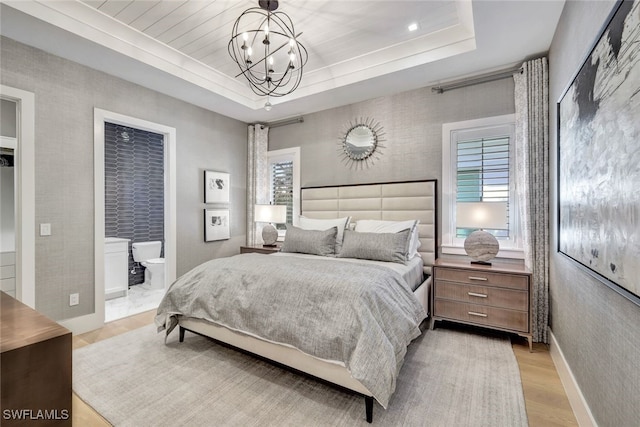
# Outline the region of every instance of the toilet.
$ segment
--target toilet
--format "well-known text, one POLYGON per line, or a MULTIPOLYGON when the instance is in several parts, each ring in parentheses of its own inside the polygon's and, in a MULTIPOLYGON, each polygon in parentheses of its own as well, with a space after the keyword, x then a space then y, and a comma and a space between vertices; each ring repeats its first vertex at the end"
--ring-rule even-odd
POLYGON ((160 257, 162 246, 162 241, 152 241, 150 242, 140 242, 132 243, 132 253, 134 261, 140 263, 145 269, 145 280, 143 286, 148 289, 164 289, 165 285, 164 280, 164 275, 165 259, 160 257))

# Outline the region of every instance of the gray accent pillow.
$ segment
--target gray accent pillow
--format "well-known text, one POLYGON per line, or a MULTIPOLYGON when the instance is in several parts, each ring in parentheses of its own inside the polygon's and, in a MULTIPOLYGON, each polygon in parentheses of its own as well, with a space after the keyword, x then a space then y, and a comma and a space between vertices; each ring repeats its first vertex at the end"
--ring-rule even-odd
POLYGON ((335 247, 336 243, 337 227, 332 227, 326 230, 306 230, 287 224, 287 230, 281 250, 283 252, 303 253, 324 256, 335 256, 335 247))
POLYGON ((337 256, 341 258, 353 258, 402 263, 406 263, 408 255, 411 233, 411 229, 407 229, 396 233, 382 233, 360 232, 345 230, 343 242, 341 251, 337 256))

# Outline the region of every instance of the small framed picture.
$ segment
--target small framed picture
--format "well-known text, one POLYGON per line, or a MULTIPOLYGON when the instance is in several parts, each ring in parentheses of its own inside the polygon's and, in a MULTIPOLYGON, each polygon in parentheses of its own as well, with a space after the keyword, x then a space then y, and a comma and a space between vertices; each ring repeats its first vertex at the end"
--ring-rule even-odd
POLYGON ((230 218, 228 209, 204 209, 204 224, 205 242, 229 239, 230 237, 230 218))
POLYGON ((229 203, 230 199, 230 174, 228 173, 204 170, 204 203, 229 203))

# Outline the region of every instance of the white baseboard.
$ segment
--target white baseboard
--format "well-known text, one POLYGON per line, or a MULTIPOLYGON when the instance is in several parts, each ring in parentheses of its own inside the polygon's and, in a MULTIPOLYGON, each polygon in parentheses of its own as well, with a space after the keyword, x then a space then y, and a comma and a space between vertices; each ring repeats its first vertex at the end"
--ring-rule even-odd
POLYGON ((74 318, 57 321, 57 323, 71 331, 74 336, 100 328, 104 326, 104 309, 100 313, 94 313, 74 318))
POLYGON ((583 395, 572 372, 556 339, 551 329, 549 329, 550 343, 550 354, 560 378, 575 416, 580 427, 597 427, 597 424, 583 395))

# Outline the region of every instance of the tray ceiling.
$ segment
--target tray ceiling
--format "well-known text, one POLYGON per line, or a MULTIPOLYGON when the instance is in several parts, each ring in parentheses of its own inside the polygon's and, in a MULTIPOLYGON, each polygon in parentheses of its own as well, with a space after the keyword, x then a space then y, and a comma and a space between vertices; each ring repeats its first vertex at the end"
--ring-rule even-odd
POLYGON ((293 93, 283 98, 271 99, 274 109, 269 114, 262 109, 265 99, 252 93, 226 50, 234 20, 246 9, 257 6, 257 0, 170 0, 160 1, 138 0, 86 0, 82 1, 5 1, 3 5, 2 34, 95 68, 96 59, 105 71, 233 117, 248 121, 287 116, 335 106, 437 83, 447 79, 476 74, 512 65, 529 55, 547 50, 564 1, 487 1, 445 0, 439 1, 281 0, 279 9, 290 16, 310 55, 301 86, 293 93), (487 31, 510 28, 529 21, 537 16, 546 18, 535 25, 524 25, 517 29, 519 39, 494 37, 487 31), (410 23, 418 23, 417 31, 407 30, 410 23), (474 60, 480 52, 485 56, 483 61, 474 60), (508 22, 500 22, 499 10, 508 22))
MULTIPOLYGON (((311 51, 305 72, 311 73, 346 62, 377 55, 379 63, 417 54, 434 46, 424 39, 443 29, 459 25, 465 25, 464 37, 473 39, 473 23, 469 20, 462 23, 464 15, 471 18, 471 3, 456 3, 452 1, 430 2, 423 1, 401 2, 329 1, 289 1, 283 0, 278 10, 288 14, 296 27, 296 31, 303 33, 299 40, 311 51), (411 22, 419 23, 419 29, 411 33, 407 28, 411 22), (419 43, 408 46, 411 41, 423 41, 419 43)), ((234 21, 246 9, 257 6, 256 0, 228 1, 157 1, 85 0, 86 4, 124 24, 232 78, 238 74, 238 69, 227 53, 227 46, 234 21)), ((440 46, 453 43, 450 36, 439 41, 440 46)))

